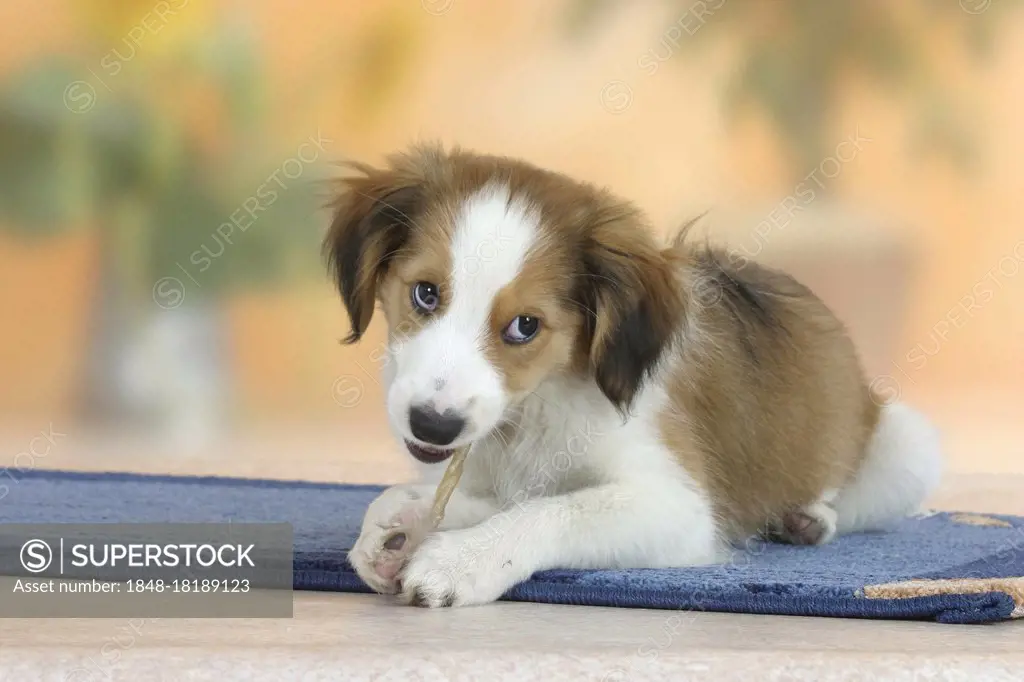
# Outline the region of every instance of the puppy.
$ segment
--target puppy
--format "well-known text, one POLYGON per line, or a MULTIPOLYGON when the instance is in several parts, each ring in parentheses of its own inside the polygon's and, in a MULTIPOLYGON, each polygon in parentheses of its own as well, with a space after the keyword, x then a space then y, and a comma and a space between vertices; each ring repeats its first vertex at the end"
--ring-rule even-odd
POLYGON ((389 425, 422 469, 421 483, 390 487, 370 506, 350 561, 365 582, 380 593, 397 593, 405 603, 436 607, 489 603, 540 569, 679 567, 723 560, 731 543, 759 534, 798 544, 821 544, 839 533, 881 528, 916 509, 937 482, 942 462, 937 434, 923 417, 902 404, 885 405, 871 393, 846 329, 811 291, 782 273, 683 240, 659 247, 639 210, 605 191, 512 159, 425 146, 390 157, 385 168, 355 165, 357 173, 344 180, 324 249, 351 323, 350 343, 360 340, 379 302, 390 332, 383 362, 389 425), (470 446, 463 476, 438 532, 420 533, 438 482, 453 449, 470 446))

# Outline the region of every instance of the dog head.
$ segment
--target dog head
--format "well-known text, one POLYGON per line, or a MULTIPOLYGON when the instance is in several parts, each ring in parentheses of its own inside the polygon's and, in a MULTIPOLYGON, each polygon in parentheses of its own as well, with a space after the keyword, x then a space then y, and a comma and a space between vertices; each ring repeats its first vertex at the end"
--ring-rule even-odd
POLYGON ((670 256, 655 245, 638 210, 600 189, 510 159, 425 147, 390 157, 384 168, 357 165, 355 174, 343 180, 324 248, 352 326, 347 342, 357 342, 368 327, 378 300, 390 330, 385 372, 389 423, 419 460, 442 461, 455 449, 489 434, 544 382, 588 378, 622 413, 627 411, 681 322, 681 294, 670 256))

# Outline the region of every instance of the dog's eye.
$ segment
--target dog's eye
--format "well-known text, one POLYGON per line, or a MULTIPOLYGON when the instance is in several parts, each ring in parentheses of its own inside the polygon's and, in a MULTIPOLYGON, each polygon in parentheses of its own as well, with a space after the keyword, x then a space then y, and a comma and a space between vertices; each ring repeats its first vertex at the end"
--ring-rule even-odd
POLYGON ((438 289, 436 285, 428 282, 421 282, 415 284, 412 289, 411 296, 412 303, 414 308, 423 313, 430 313, 435 311, 439 305, 440 299, 438 289))
POLYGON ((504 340, 508 343, 513 344, 523 344, 528 342, 534 338, 540 329, 540 319, 535 317, 523 315, 514 318, 504 330, 502 335, 504 340))

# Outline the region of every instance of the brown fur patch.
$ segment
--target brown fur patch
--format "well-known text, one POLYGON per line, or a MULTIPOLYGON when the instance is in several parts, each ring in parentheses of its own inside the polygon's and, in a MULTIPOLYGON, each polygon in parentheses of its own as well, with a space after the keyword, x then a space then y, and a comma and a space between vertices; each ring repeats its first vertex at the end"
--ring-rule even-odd
POLYGON ((518 396, 535 388, 543 379, 563 372, 570 367, 575 339, 581 325, 580 315, 566 305, 570 289, 565 273, 572 270, 565 253, 560 249, 551 248, 530 254, 519 275, 495 297, 491 310, 487 351, 489 359, 501 371, 506 389, 511 395, 518 396), (541 325, 535 338, 528 343, 520 345, 509 344, 503 341, 502 335, 507 326, 519 315, 528 315, 540 319, 541 325))
POLYGON ((450 238, 446 235, 439 239, 437 234, 444 234, 444 224, 418 216, 416 229, 410 235, 401 255, 396 260, 389 273, 383 277, 379 293, 379 299, 392 336, 404 339, 415 334, 430 318, 417 311, 412 304, 412 290, 417 282, 429 282, 438 286, 440 303, 435 315, 443 315, 451 296, 449 281, 452 266, 449 245, 450 238))
POLYGON ((709 491, 716 515, 731 538, 740 539, 778 522, 786 512, 815 502, 826 489, 840 488, 859 467, 878 416, 878 407, 870 398, 858 357, 842 324, 815 295, 787 275, 753 263, 731 264, 725 254, 680 243, 672 249, 683 262, 679 272, 689 297, 687 339, 674 356, 669 388, 670 404, 659 417, 663 438, 684 466, 709 491))

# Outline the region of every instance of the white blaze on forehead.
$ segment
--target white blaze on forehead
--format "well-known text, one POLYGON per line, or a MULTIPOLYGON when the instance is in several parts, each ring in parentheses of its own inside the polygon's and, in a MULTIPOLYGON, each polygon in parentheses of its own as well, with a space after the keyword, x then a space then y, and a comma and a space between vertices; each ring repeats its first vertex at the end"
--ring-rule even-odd
POLYGON ((467 199, 457 211, 451 245, 452 269, 442 287, 442 294, 446 299, 444 312, 431 320, 428 326, 415 340, 416 349, 402 358, 410 383, 413 402, 431 400, 440 412, 447 409, 466 410, 473 401, 480 404, 480 410, 497 409, 502 395, 502 380, 498 370, 488 359, 486 353, 490 331, 490 316, 496 295, 519 275, 525 260, 539 233, 540 212, 522 198, 510 198, 509 188, 504 185, 488 185, 467 199))
POLYGON ((406 438, 410 438, 409 411, 411 406, 429 405, 438 412, 454 411, 468 422, 460 436, 460 445, 480 437, 492 429, 504 412, 507 402, 501 370, 489 360, 487 350, 491 340, 490 318, 496 295, 520 275, 525 261, 540 235, 540 210, 525 197, 511 197, 508 185, 492 183, 470 196, 456 210, 450 247, 451 271, 440 285, 444 301, 442 314, 428 317, 426 326, 394 352, 396 361, 388 398, 389 416, 395 429, 406 438))
POLYGON ((510 191, 507 185, 488 185, 469 198, 458 213, 451 246, 452 271, 450 275, 447 317, 460 326, 463 332, 482 333, 486 327, 494 299, 498 293, 518 276, 525 260, 539 233, 540 212, 521 197, 510 198, 510 191))

